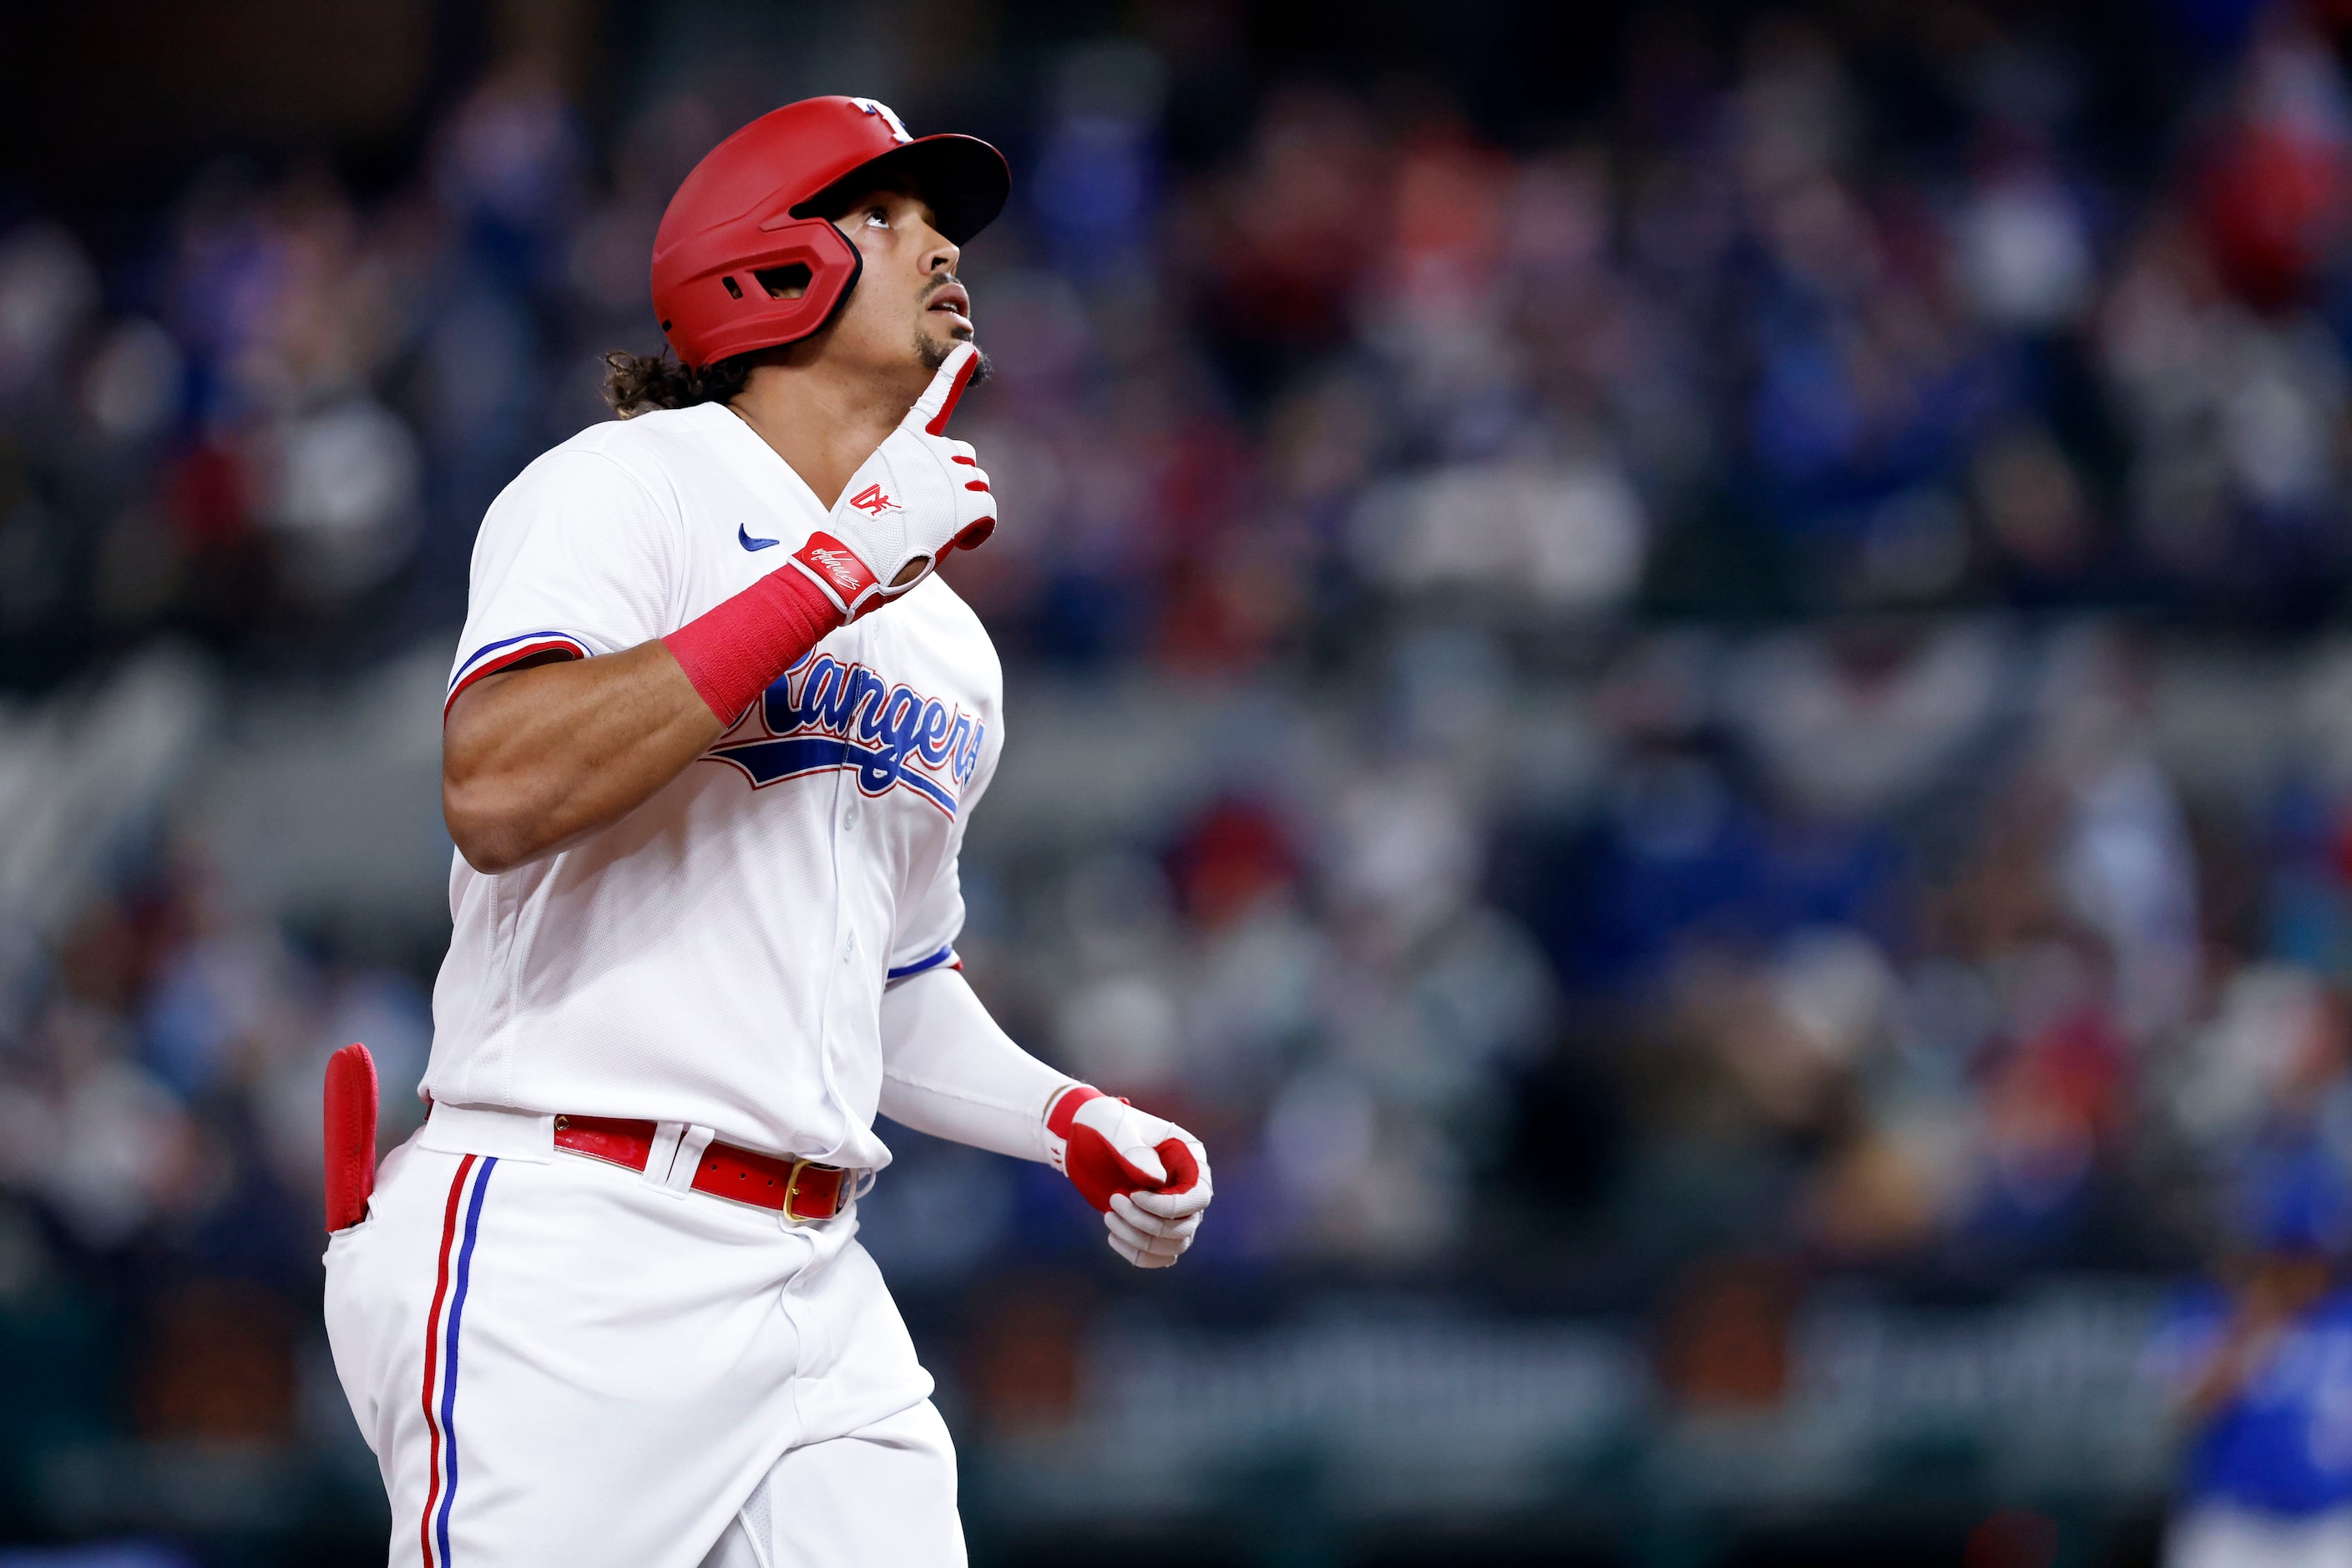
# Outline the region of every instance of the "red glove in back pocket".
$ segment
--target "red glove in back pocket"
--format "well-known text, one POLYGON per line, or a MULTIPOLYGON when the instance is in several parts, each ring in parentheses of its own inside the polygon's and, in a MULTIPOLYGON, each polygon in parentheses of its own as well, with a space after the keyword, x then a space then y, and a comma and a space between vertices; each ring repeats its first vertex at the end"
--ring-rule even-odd
POLYGON ((379 1088, 373 1059, 363 1045, 354 1043, 334 1053, 327 1065, 324 1089, 325 1224, 330 1234, 350 1227, 364 1217, 374 1185, 379 1088))

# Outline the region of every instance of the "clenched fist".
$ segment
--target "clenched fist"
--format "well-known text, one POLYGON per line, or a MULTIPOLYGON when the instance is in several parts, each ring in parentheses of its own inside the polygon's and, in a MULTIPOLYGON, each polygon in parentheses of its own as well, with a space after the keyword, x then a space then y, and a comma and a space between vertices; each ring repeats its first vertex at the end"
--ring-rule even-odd
POLYGON ((1087 1086, 1076 1085, 1055 1097, 1045 1117, 1047 1154, 1052 1166, 1066 1174, 1091 1205, 1103 1214, 1112 1249, 1137 1268, 1170 1267, 1190 1246, 1213 1194, 1209 1163, 1202 1142, 1183 1129, 1087 1086))

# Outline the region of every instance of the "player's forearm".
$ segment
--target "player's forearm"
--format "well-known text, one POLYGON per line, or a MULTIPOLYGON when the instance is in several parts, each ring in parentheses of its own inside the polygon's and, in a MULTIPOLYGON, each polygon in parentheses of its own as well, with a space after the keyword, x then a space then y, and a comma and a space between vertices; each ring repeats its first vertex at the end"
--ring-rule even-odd
POLYGON ((997 1026, 960 973, 940 968, 902 982, 886 992, 880 1011, 884 1070, 879 1110, 891 1120, 930 1135, 1040 1163, 1048 1158, 1044 1121, 1049 1103, 1074 1080, 1026 1053, 997 1026))
POLYGON ((539 858, 627 814, 679 774, 725 728, 662 642, 652 642, 620 654, 533 668, 490 677, 459 693, 444 729, 444 816, 458 849, 475 868, 494 875, 539 858))

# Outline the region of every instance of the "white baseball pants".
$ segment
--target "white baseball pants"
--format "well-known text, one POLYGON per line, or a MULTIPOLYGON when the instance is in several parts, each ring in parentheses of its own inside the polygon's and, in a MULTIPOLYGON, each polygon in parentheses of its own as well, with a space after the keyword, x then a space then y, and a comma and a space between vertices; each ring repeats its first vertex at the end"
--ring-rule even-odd
POLYGON ((855 1209, 822 1225, 789 1226, 773 1214, 659 1184, 627 1170, 567 1154, 450 1153, 422 1133, 386 1160, 366 1220, 330 1239, 325 1315, 339 1376, 383 1475, 394 1519, 389 1563, 430 1568, 705 1568, 961 1567, 964 1561, 951 1444, 902 1322, 872 1260, 855 1241, 855 1209))

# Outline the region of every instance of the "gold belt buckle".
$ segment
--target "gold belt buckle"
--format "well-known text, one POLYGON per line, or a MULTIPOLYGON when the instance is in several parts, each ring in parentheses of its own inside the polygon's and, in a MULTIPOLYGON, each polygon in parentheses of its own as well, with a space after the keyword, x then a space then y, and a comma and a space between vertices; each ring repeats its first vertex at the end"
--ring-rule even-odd
POLYGON ((793 1205, 798 1194, 798 1183, 803 1172, 817 1163, 805 1158, 796 1158, 793 1162, 789 1174, 782 1209, 783 1218, 788 1224, 796 1225, 809 1222, 816 1216, 804 1216, 796 1213, 793 1205))

